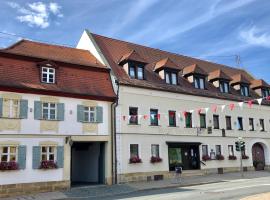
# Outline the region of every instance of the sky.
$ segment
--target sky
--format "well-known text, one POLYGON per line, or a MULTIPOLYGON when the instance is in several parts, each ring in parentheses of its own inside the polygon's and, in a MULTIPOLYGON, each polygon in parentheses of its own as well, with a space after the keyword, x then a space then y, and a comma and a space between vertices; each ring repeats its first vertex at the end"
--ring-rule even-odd
POLYGON ((270 0, 264 0, 151 0, 52 0, 0 0, 0 7, 0 47, 5 47, 23 38, 34 40, 75 47, 85 28, 91 32, 160 49, 231 66, 238 66, 248 71, 256 78, 265 80, 270 84, 270 0), (240 57, 240 62, 235 61, 240 57))

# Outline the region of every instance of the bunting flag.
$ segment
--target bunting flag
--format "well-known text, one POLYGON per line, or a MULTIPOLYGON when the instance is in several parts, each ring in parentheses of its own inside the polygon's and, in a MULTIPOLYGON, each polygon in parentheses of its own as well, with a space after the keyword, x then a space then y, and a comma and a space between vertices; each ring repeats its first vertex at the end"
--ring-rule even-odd
POLYGON ((253 101, 251 100, 249 100, 248 103, 249 108, 251 108, 253 103, 253 101))
POLYGON ((213 105, 212 108, 212 110, 215 114, 217 111, 217 105, 213 105))
POLYGON ((244 102, 239 102, 238 104, 241 109, 243 109, 243 106, 244 102))
POLYGON ((185 111, 183 111, 183 114, 186 119, 187 116, 187 112, 185 111))
POLYGON ((222 113, 223 112, 226 106, 227 105, 222 105, 221 108, 222 113))
POLYGON ((209 110, 209 108, 204 108, 205 110, 206 115, 207 114, 209 110))
POLYGON ((197 110, 198 115, 200 115, 202 111, 201 107, 200 109, 197 110))
POLYGON ((261 105, 263 98, 258 98, 260 99, 257 99, 258 104, 261 105))
POLYGON ((146 121, 148 119, 148 115, 144 115, 143 117, 146 121))
POLYGON ((158 121, 159 119, 160 121, 160 116, 161 118, 160 114, 157 114, 158 121))
POLYGON ((232 102, 229 106, 231 111, 235 108, 235 104, 233 103, 232 102))
POLYGON ((193 110, 188 111, 191 113, 192 113, 195 111, 193 110))
POLYGON ((266 99, 270 101, 270 97, 269 95, 266 99))
POLYGON ((181 114, 179 112, 177 116, 179 117, 177 118, 181 118, 181 114))

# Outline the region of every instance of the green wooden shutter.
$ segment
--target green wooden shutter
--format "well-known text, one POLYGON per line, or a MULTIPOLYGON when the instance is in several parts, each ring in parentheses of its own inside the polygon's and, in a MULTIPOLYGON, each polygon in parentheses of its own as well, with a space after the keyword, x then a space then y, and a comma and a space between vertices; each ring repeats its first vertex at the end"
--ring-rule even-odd
POLYGON ((2 117, 3 113, 3 98, 0 98, 0 117, 2 117))
POLYGON ((85 121, 84 116, 84 106, 82 105, 77 105, 77 121, 80 122, 84 122, 85 121))
POLYGON ((97 106, 96 109, 96 122, 98 123, 102 123, 103 121, 103 107, 97 106))
POLYGON ((42 119, 42 103, 39 101, 35 101, 34 104, 34 119, 38 120, 42 119))
POLYGON ((57 167, 59 168, 63 168, 64 164, 64 147, 62 146, 57 146, 57 167))
POLYGON ((41 160, 41 147, 39 146, 33 146, 32 153, 32 168, 35 169, 39 169, 41 160))
POLYGON ((25 145, 22 145, 18 146, 18 157, 17 162, 18 160, 19 169, 25 169, 26 167, 26 147, 25 145))
POLYGON ((19 117, 22 119, 27 119, 28 113, 28 100, 26 100, 22 99, 21 101, 20 99, 20 110, 19 117))
POLYGON ((58 103, 57 106, 57 120, 64 121, 64 114, 65 112, 64 107, 64 103, 58 103))

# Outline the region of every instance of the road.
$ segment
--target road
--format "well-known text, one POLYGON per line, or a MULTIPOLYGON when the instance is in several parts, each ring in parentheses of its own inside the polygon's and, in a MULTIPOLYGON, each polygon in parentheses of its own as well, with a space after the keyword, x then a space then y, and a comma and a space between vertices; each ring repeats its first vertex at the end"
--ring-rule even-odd
POLYGON ((265 178, 246 179, 232 180, 232 181, 217 183, 194 186, 174 188, 160 189, 144 191, 129 194, 110 197, 101 199, 105 200, 119 200, 117 199, 126 200, 192 200, 237 200, 251 195, 263 193, 270 192, 270 177, 263 177, 265 178))

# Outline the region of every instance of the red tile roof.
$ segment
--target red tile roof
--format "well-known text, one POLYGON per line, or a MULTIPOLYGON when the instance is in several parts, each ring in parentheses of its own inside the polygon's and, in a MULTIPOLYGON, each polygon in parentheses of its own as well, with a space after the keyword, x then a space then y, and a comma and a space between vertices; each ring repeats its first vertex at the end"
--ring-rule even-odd
POLYGON ((233 80, 229 83, 233 85, 240 83, 250 84, 250 81, 242 74, 237 74, 235 75, 234 75, 231 77, 232 79, 233 80))
POLYGON ((172 61, 168 58, 165 58, 161 60, 156 63, 155 66, 154 70, 157 71, 159 71, 163 69, 163 68, 167 68, 177 70, 179 71, 179 67, 172 61))
POLYGON ((268 88, 270 88, 270 85, 263 80, 261 79, 257 79, 259 80, 254 80, 251 82, 251 86, 250 87, 254 89, 263 87, 268 88))
POLYGON ((195 89, 186 79, 181 76, 178 77, 179 86, 171 85, 165 83, 154 70, 157 62, 164 58, 168 58, 178 66, 179 70, 183 70, 186 66, 197 65, 206 73, 208 74, 216 70, 222 70, 223 73, 232 78, 236 74, 242 74, 249 82, 255 79, 251 75, 244 70, 227 66, 206 61, 173 53, 136 44, 115 39, 91 33, 89 33, 95 41, 104 55, 117 78, 118 78, 120 84, 135 87, 147 88, 149 89, 166 91, 202 96, 226 99, 230 99, 240 101, 260 97, 253 91, 250 92, 251 97, 245 97, 241 96, 240 92, 231 88, 231 94, 222 93, 210 83, 206 81, 206 90, 195 89), (131 79, 125 71, 122 66, 118 65, 118 62, 124 54, 133 50, 135 50, 137 54, 144 58, 144 60, 148 63, 145 67, 145 74, 146 80, 141 80, 131 79))
POLYGON ((205 75, 206 77, 207 73, 205 71, 196 64, 195 64, 188 66, 183 69, 183 75, 185 76, 191 74, 196 74, 205 75))
POLYGON ((209 73, 208 78, 209 81, 220 79, 231 81, 232 80, 231 77, 230 77, 226 74, 220 69, 219 69, 217 70, 216 70, 212 72, 209 73))
POLYGON ((135 50, 133 50, 128 53, 122 56, 122 57, 119 62, 119 63, 123 63, 122 62, 130 60, 131 61, 135 61, 143 63, 147 63, 146 62, 141 56, 137 54, 135 50))
POLYGON ((16 90, 28 91, 30 93, 40 93, 49 94, 53 93, 57 96, 73 96, 77 98, 100 99, 112 101, 114 100, 116 96, 112 86, 109 69, 100 63, 87 51, 72 48, 27 41, 22 41, 9 48, 0 51, 0 86, 1 90, 8 89, 9 91, 16 90), (40 69, 38 65, 43 62, 55 63, 56 69, 56 84, 51 84, 41 83, 40 78, 40 69))

